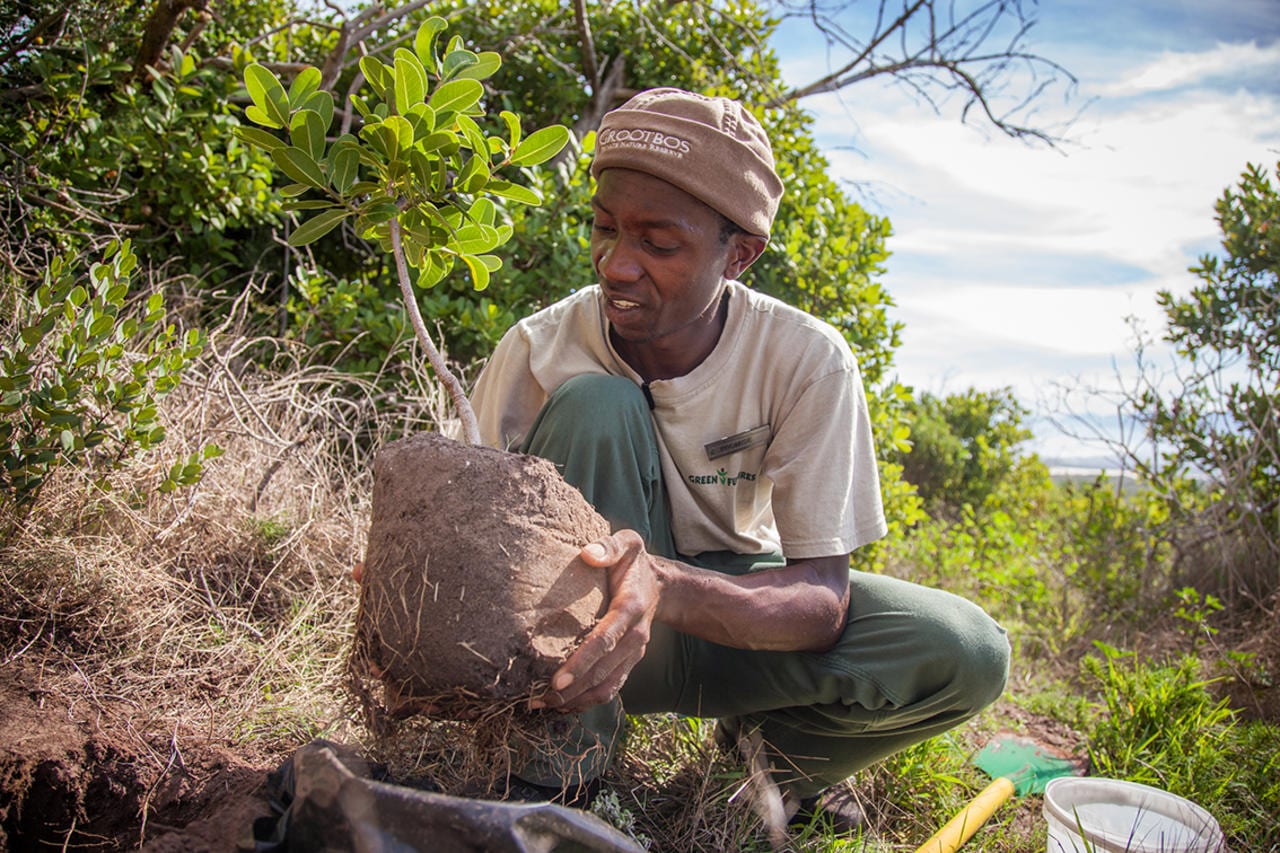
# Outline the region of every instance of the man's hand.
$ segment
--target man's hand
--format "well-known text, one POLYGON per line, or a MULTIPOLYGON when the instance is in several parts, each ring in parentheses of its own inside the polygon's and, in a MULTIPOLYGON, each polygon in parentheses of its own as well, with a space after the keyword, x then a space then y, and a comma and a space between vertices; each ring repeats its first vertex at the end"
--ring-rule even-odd
POLYGON ((646 552, 640 535, 633 530, 623 530, 581 549, 581 557, 588 565, 608 570, 609 609, 579 647, 553 676, 550 691, 530 705, 569 711, 579 711, 611 700, 618 694, 631 671, 643 657, 659 602, 661 585, 651 556, 646 552))

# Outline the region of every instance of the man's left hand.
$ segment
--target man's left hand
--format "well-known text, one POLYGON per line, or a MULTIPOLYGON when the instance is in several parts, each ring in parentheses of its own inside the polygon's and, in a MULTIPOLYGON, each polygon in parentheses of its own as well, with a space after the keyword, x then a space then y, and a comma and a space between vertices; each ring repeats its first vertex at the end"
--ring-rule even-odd
POLYGON ((581 559, 590 566, 607 569, 610 604, 605 614, 579 647, 553 676, 550 691, 530 705, 535 708, 551 708, 567 711, 580 711, 615 698, 632 670, 643 657, 659 602, 661 587, 653 558, 646 551, 641 537, 634 530, 622 530, 606 538, 586 546, 581 551, 581 559))

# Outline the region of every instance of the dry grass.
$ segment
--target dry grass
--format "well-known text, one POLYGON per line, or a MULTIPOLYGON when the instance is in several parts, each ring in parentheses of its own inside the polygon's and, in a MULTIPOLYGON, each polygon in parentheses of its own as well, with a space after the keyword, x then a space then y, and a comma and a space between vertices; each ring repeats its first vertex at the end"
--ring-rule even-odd
POLYGON ((112 491, 98 490, 84 471, 61 469, 46 487, 35 510, 0 552, 0 633, 5 641, 4 664, 46 663, 79 671, 87 691, 126 699, 134 708, 137 727, 199 731, 211 738, 283 749, 345 720, 343 673, 356 597, 349 566, 361 554, 368 512, 370 454, 379 444, 400 430, 432 427, 441 421, 442 401, 427 377, 410 373, 405 392, 391 404, 375 384, 313 364, 278 341, 220 336, 178 390, 165 400, 163 412, 168 437, 159 452, 139 458, 112 477, 112 491), (154 491, 170 465, 211 441, 226 452, 208 464, 201 484, 166 497, 154 491))

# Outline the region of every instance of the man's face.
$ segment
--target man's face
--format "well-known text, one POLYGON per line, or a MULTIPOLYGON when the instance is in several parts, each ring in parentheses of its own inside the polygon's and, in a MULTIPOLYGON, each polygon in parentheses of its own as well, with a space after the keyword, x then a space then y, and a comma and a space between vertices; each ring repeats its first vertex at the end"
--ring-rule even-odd
POLYGON ((681 345, 686 338, 692 347, 704 342, 726 279, 736 277, 754 260, 765 241, 739 233, 722 242, 723 217, 699 200, 659 178, 627 169, 608 169, 601 173, 592 203, 594 214, 591 244, 592 263, 605 296, 605 313, 617 337, 630 344, 681 345))

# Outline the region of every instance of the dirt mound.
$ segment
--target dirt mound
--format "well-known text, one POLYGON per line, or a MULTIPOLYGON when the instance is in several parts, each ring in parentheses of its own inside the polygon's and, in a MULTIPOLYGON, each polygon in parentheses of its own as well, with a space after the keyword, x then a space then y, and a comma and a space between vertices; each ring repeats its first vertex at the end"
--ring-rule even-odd
POLYGON ((89 850, 220 851, 234 849, 239 838, 251 831, 253 819, 270 811, 260 792, 267 769, 251 766, 224 749, 208 744, 149 744, 130 728, 127 705, 84 701, 41 687, 43 676, 13 665, 0 669, 0 849, 14 851, 57 848, 89 850))
POLYGON ((376 458, 372 515, 357 630, 355 666, 370 662, 385 675, 390 707, 410 697, 429 700, 443 717, 454 707, 461 713, 488 702, 530 696, 542 689, 549 677, 603 613, 607 599, 605 573, 584 565, 577 556, 584 545, 609 533, 609 526, 547 460, 461 444, 433 433, 422 433, 386 446, 376 458))

